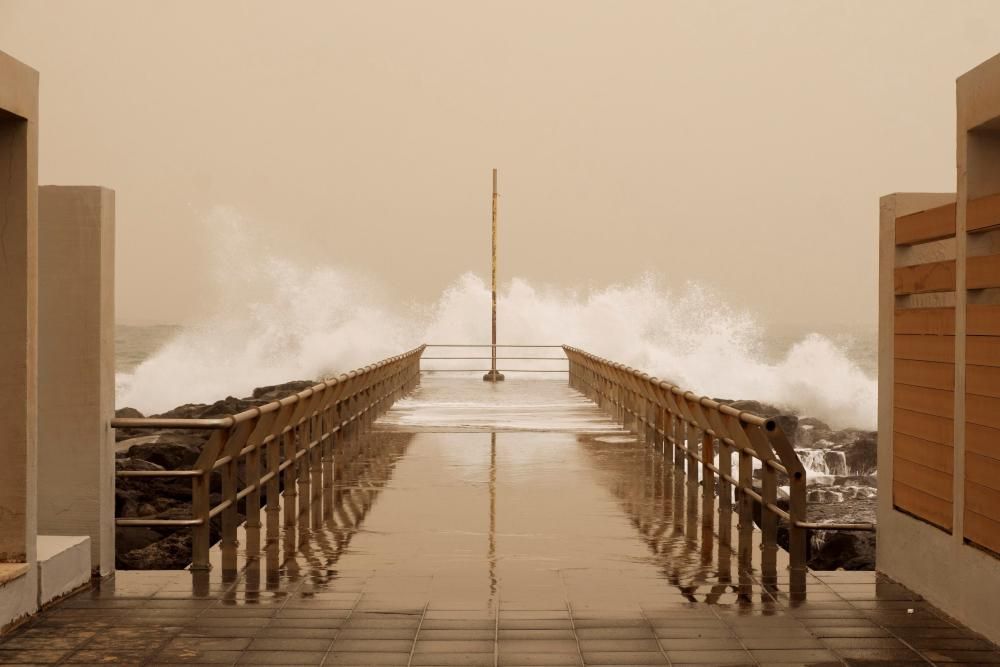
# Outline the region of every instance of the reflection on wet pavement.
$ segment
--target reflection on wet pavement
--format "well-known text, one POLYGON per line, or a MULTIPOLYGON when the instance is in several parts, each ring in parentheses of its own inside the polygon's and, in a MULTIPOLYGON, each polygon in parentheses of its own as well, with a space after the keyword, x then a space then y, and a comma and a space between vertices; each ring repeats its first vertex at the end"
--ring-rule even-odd
POLYGON ((282 526, 283 511, 261 512, 261 528, 244 528, 238 549, 216 550, 212 572, 121 572, 96 590, 61 603, 0 644, 0 663, 442 665, 667 664, 831 664, 961 662, 1000 662, 993 646, 948 619, 907 590, 870 572, 809 573, 805 601, 789 599, 783 561, 769 577, 739 566, 737 543, 756 550, 755 532, 736 529, 733 507, 678 474, 660 455, 618 427, 561 383, 536 381, 495 385, 435 377, 386 415, 377 428, 336 461, 338 482, 306 509, 296 526, 282 526))

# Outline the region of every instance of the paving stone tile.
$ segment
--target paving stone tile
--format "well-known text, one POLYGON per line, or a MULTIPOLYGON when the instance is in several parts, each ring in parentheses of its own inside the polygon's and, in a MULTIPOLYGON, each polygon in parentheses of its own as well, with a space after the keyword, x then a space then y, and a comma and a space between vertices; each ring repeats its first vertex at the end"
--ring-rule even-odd
POLYGON ((552 653, 572 653, 579 654, 580 650, 576 640, 572 639, 500 639, 498 646, 500 653, 533 653, 537 654, 552 653))
MULTIPOLYGON (((339 639, 372 640, 407 640, 411 641, 417 636, 417 628, 358 628, 348 627, 340 630, 335 636, 339 639)), ((421 629, 421 636, 425 631, 421 629)), ((492 638, 492 631, 490 635, 492 638)))
POLYGON ((326 656, 326 651, 249 651, 242 654, 236 664, 279 665, 320 665, 326 656))
POLYGON ((582 640, 619 639, 629 640, 634 639, 650 639, 654 637, 653 629, 649 626, 634 626, 630 627, 594 628, 576 628, 576 635, 582 640))
POLYGON ((185 636, 172 638, 165 646, 165 650, 226 650, 241 651, 247 648, 253 640, 249 637, 245 638, 212 638, 190 637, 185 636))
POLYGON ((375 653, 365 652, 359 653, 331 651, 322 664, 327 665, 358 666, 406 666, 409 662, 410 652, 402 653, 375 653))
POLYGON ((645 652, 655 652, 660 651, 660 646, 655 639, 581 639, 579 640, 580 650, 584 653, 596 653, 612 651, 645 652))
MULTIPOLYGON (((433 629, 484 629, 495 630, 497 621, 485 619, 425 619, 420 625, 421 631, 433 629)), ((511 621, 514 623, 520 623, 523 621, 511 621)))
POLYGON ((292 651, 327 651, 333 643, 333 640, 324 638, 254 638, 248 647, 248 650, 255 651, 281 651, 285 650, 292 651))
POLYGON ((700 639, 721 638, 732 638, 736 636, 732 630, 726 627, 708 627, 704 628, 655 628, 654 632, 658 638, 700 639))
POLYGON ((540 630, 547 629, 573 629, 573 623, 568 619, 505 619, 501 618, 497 627, 501 630, 526 629, 540 630))
POLYGON ((413 648, 414 653, 492 653, 494 650, 494 642, 492 638, 488 640, 441 640, 425 639, 419 636, 413 648))
POLYGON ((665 656, 660 652, 597 652, 587 653, 583 653, 584 664, 589 665, 647 665, 652 664, 656 665, 669 664, 665 656))
POLYGON ((716 650, 743 650, 743 644, 736 638, 724 638, 703 638, 697 639, 659 638, 659 644, 663 650, 670 651, 693 651, 716 650))
POLYGON ((825 645, 835 650, 846 649, 907 649, 909 648, 898 639, 891 637, 827 637, 822 640, 825 645))
POLYGON ((744 637, 740 640, 745 648, 752 650, 771 649, 781 650, 798 649, 823 649, 827 647, 818 639, 813 637, 779 637, 761 636, 759 637, 744 637))
POLYGON ((766 649, 762 650, 751 650, 750 652, 754 659, 759 662, 780 663, 802 663, 825 662, 836 662, 837 658, 832 651, 820 649, 789 649, 785 650, 766 649))
POLYGON ((414 653, 410 664, 416 666, 453 667, 491 667, 494 663, 494 652, 485 653, 414 653))
POLYGON ((921 649, 920 652, 927 658, 936 663, 949 663, 972 664, 1000 664, 1000 652, 992 651, 933 649, 921 649))
POLYGON ((556 653, 535 654, 531 653, 500 653, 498 659, 498 666, 503 667, 541 667, 552 666, 583 665, 580 654, 556 653))
POLYGON ((144 661, 146 657, 146 653, 142 651, 117 651, 113 652, 105 650, 88 650, 84 649, 76 652, 68 656, 65 660, 66 664, 85 663, 114 664, 117 663, 140 663, 144 661))
POLYGON ((413 640, 367 639, 343 639, 338 637, 334 642, 332 650, 339 652, 366 652, 385 653, 408 652, 412 650, 413 646, 413 640))
POLYGON ((0 646, 0 664, 30 663, 43 664, 55 664, 68 655, 68 651, 62 650, 28 649, 7 649, 3 646, 0 646))
POLYGON ((155 654, 154 659, 160 662, 179 664, 224 664, 233 665, 242 654, 242 650, 228 650, 173 648, 169 648, 155 654))
POLYGON ((750 654, 744 650, 667 650, 667 655, 672 663, 727 665, 753 663, 754 661, 750 654))
POLYGON ((905 649, 839 649, 835 651, 841 658, 869 662, 924 662, 918 654, 912 651, 905 649))
MULTIPOLYGON (((499 629, 496 636, 501 640, 576 640, 577 635, 571 628, 557 630, 511 629, 499 629)), ((423 636, 424 631, 420 632, 423 636)))

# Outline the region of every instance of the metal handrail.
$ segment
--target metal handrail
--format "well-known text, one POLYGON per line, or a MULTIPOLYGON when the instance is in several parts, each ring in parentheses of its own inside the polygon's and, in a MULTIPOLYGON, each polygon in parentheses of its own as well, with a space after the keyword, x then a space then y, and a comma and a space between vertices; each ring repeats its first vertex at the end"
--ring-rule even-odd
POLYGON ((192 517, 180 519, 116 518, 118 526, 159 526, 190 527, 192 531, 192 570, 209 570, 210 519, 221 515, 223 545, 235 545, 240 500, 246 503, 247 525, 259 525, 259 509, 266 500, 266 511, 277 512, 283 504, 286 526, 295 525, 299 512, 296 506, 305 507, 333 484, 333 450, 350 462, 359 436, 399 398, 409 392, 418 382, 423 345, 410 351, 324 381, 282 399, 229 416, 212 419, 141 418, 116 418, 111 421, 112 428, 212 430, 192 469, 167 471, 116 471, 117 478, 186 478, 192 481, 192 517), (222 499, 214 506, 211 501, 211 480, 217 469, 221 475, 222 499), (241 485, 237 473, 242 464, 246 477, 241 485))
MULTIPOLYGON (((421 360, 432 361, 491 361, 495 360, 518 361, 567 362, 567 357, 495 356, 450 356, 424 356, 421 360)), ((502 373, 567 373, 569 368, 513 368, 505 367, 495 369, 502 373)), ((491 368, 422 368, 422 372, 435 373, 456 373, 489 372, 491 368)), ((426 348, 469 348, 491 350, 495 347, 491 344, 425 344, 426 348)), ((562 345, 497 344, 495 348, 528 349, 562 349, 562 345)))
POLYGON ((762 558, 764 570, 773 570, 776 565, 778 519, 788 522, 790 569, 793 579, 805 583, 808 531, 818 529, 873 531, 873 524, 827 524, 807 522, 806 471, 788 438, 775 420, 737 409, 707 397, 703 397, 620 363, 616 363, 570 346, 563 346, 569 362, 570 385, 588 396, 626 427, 632 429, 671 460, 679 471, 702 481, 702 493, 706 495, 718 493, 722 503, 731 503, 734 491, 738 502, 740 528, 740 557, 749 563, 755 502, 761 507, 762 558), (789 509, 778 506, 778 474, 786 475, 789 487, 789 509), (761 487, 759 491, 753 485, 753 459, 760 463, 761 487), (733 470, 733 455, 738 461, 736 475, 733 470))

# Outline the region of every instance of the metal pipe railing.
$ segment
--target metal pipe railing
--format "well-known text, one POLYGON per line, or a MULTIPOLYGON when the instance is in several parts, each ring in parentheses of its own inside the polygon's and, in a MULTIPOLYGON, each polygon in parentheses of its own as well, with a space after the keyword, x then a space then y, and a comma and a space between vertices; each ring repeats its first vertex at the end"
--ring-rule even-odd
POLYGON ((754 502, 760 507, 762 570, 773 572, 776 568, 778 520, 786 521, 792 583, 804 583, 807 569, 807 542, 809 529, 820 529, 868 531, 875 529, 872 524, 822 524, 807 522, 806 471, 787 436, 774 419, 765 418, 695 394, 622 364, 610 361, 576 348, 563 346, 569 362, 569 384, 590 398, 626 428, 634 431, 646 442, 659 449, 680 473, 702 480, 702 494, 718 494, 725 512, 736 498, 740 531, 739 556, 748 566, 751 560, 752 528, 755 514, 754 502), (788 485, 789 506, 787 511, 778 505, 779 474, 788 485), (759 462, 760 488, 754 486, 754 460, 759 462), (737 469, 733 470, 733 456, 737 458, 737 469))
POLYGON ((113 428, 146 429, 192 429, 212 431, 192 469, 167 471, 117 471, 118 478, 175 478, 192 480, 192 517, 183 519, 116 518, 118 526, 159 526, 190 527, 192 531, 192 570, 208 570, 209 560, 211 519, 221 515, 221 537, 223 545, 235 546, 240 501, 246 502, 247 525, 259 525, 259 510, 263 505, 268 512, 277 512, 283 504, 285 526, 295 526, 300 509, 315 501, 325 489, 333 487, 333 453, 348 461, 360 435, 399 398, 409 392, 418 383, 423 345, 410 351, 336 377, 271 403, 219 419, 117 418, 110 421, 113 428), (212 504, 212 478, 217 470, 221 475, 221 501, 212 504))
POLYGON ((546 350, 551 349, 563 349, 561 345, 499 344, 495 345, 489 344, 426 344, 425 348, 471 348, 487 350, 491 352, 491 356, 423 356, 422 361, 491 361, 491 368, 431 368, 423 367, 422 372, 491 372, 496 371, 500 373, 567 373, 569 368, 493 368, 493 361, 531 361, 554 362, 567 362, 567 357, 543 356, 492 356, 493 348, 530 349, 546 350))

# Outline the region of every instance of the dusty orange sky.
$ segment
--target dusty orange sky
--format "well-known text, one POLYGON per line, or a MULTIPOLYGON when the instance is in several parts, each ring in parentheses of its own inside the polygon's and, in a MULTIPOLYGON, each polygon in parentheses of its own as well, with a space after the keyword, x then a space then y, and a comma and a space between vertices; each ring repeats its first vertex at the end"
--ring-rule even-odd
POLYGON ((106 185, 118 191, 118 320, 125 322, 187 322, 210 309, 213 254, 205 245, 207 216, 217 205, 235 208, 269 251, 309 264, 328 263, 361 271, 382 281, 395 299, 431 300, 462 271, 488 271, 490 168, 501 168, 501 275, 563 286, 599 286, 656 270, 668 285, 692 279, 712 285, 776 324, 801 327, 875 326, 877 198, 895 190, 954 190, 954 78, 1000 50, 1000 3, 987 1, 729 2, 454 2, 68 1, 0 0, 0 48, 41 71, 40 183, 106 185))

